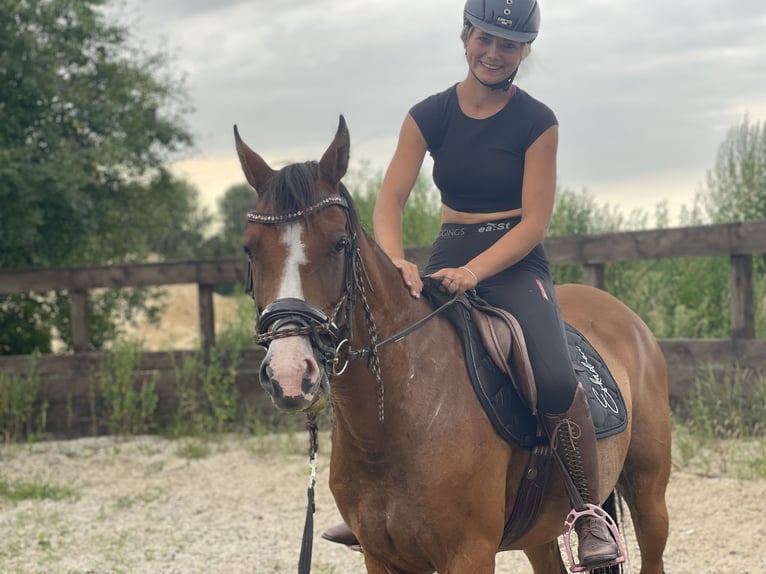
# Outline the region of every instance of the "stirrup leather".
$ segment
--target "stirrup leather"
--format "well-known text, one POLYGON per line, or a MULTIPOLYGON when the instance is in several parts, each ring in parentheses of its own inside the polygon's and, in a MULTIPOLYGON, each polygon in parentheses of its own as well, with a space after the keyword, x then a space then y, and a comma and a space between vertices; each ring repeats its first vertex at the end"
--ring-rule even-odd
POLYGON ((575 561, 571 546, 571 533, 577 520, 584 516, 591 516, 605 522, 617 545, 618 549, 618 557, 611 561, 599 565, 595 568, 605 568, 624 563, 626 554, 618 528, 611 516, 600 507, 592 504, 584 504, 585 508, 580 511, 574 509, 570 512, 565 520, 564 525, 566 529, 563 537, 566 552, 570 566, 570 572, 575 573, 590 571, 593 567, 584 567, 580 563, 575 561))

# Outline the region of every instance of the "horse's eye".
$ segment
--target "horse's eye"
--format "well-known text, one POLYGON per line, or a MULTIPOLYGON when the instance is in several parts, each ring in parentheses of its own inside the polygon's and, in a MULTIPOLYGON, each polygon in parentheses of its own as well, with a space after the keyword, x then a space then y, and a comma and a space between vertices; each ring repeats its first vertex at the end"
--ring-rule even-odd
POLYGON ((333 253, 335 255, 339 255, 345 252, 347 247, 349 243, 347 238, 344 237, 338 240, 334 246, 333 253))

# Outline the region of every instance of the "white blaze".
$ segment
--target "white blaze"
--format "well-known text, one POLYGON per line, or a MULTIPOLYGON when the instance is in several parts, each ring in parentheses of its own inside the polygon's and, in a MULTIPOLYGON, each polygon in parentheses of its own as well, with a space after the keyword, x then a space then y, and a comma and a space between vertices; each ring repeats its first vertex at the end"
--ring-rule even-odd
POLYGON ((302 223, 290 223, 284 227, 281 237, 281 241, 287 248, 287 254, 283 270, 282 280, 279 291, 278 298, 292 297, 293 298, 304 299, 299 271, 300 265, 306 263, 305 249, 301 239, 303 228, 302 223))
MULTIPOLYGON (((302 384, 305 378, 309 377, 315 380, 319 375, 309 339, 305 336, 293 336, 273 340, 269 347, 266 358, 271 368, 274 380, 278 381, 285 396, 292 397, 303 395, 302 384)), ((284 227, 280 240, 287 249, 282 276, 277 298, 295 298, 305 301, 300 276, 300 265, 306 263, 305 247, 301 240, 303 225, 299 223, 290 223, 284 227)))

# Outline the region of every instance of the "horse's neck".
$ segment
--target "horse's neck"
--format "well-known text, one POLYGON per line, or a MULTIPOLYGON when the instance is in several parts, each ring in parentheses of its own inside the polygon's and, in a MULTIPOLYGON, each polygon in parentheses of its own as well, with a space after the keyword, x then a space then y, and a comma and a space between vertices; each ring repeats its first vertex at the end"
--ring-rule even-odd
MULTIPOLYGON (((438 329, 436 320, 430 320, 423 327, 401 339, 377 350, 380 369, 380 380, 376 375, 377 366, 373 361, 361 360, 352 362, 347 372, 333 384, 335 417, 341 433, 346 433, 357 448, 370 453, 385 449, 391 437, 392 425, 409 423, 413 419, 432 414, 428 409, 438 410, 443 402, 439 400, 440 393, 444 393, 444 402, 448 391, 443 382, 419 375, 432 367, 423 365, 445 358, 435 359, 436 355, 444 351, 439 349, 439 338, 433 332, 438 329), (425 406, 412 400, 413 396, 422 393, 428 394, 433 403, 425 406), (381 383, 384 406, 381 413, 381 383), (415 369, 415 361, 424 361, 415 369)), ((424 300, 412 298, 405 288, 399 271, 376 245, 369 240, 362 248, 364 296, 369 307, 369 314, 365 309, 361 293, 357 290, 354 306, 354 334, 353 349, 370 348, 372 344, 370 331, 376 332, 378 344, 410 327, 429 313, 432 307, 424 300)), ((448 361, 460 361, 459 356, 451 356, 448 361)))
POLYGON ((360 242, 361 262, 363 270, 360 278, 370 312, 368 317, 365 311, 361 293, 356 293, 354 324, 358 333, 364 333, 362 338, 368 345, 368 323, 371 318, 377 327, 379 342, 397 333, 411 325, 424 316, 430 311, 430 306, 425 301, 412 298, 405 287, 400 272, 377 244, 365 235, 360 242))

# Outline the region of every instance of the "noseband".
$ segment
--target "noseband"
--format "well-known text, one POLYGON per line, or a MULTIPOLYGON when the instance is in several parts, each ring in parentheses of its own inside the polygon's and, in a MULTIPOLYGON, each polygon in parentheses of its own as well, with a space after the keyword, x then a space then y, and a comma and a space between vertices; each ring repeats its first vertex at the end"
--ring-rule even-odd
POLYGON ((326 361, 335 362, 337 347, 341 338, 340 331, 335 322, 317 308, 300 299, 294 298, 282 298, 268 305, 258 319, 255 338, 255 342, 266 347, 273 339, 304 335, 309 336, 314 346, 319 350, 326 361), (285 328, 284 325, 297 325, 297 327, 285 328))

